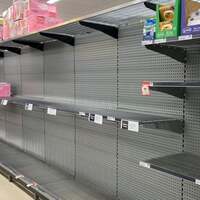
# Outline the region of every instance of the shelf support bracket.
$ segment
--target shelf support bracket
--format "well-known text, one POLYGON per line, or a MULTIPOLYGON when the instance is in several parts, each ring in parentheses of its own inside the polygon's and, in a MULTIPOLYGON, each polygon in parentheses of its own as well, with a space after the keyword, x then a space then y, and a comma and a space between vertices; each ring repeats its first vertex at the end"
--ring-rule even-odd
POLYGON ((151 129, 155 129, 166 130, 171 132, 180 133, 178 134, 183 134, 183 120, 178 120, 178 119, 176 120, 172 120, 162 121, 158 121, 146 123, 141 123, 140 125, 145 128, 151 129))
POLYGON ((1 51, 2 50, 6 50, 19 55, 21 54, 21 48, 8 46, 0 46, 1 51))
POLYGON ((1 52, 0 50, 0 58, 4 58, 4 52, 1 52))
POLYGON ((26 45, 39 50, 43 51, 44 49, 44 43, 40 42, 29 41, 23 40, 13 40, 13 42, 19 44, 26 45))
POLYGON ((40 32, 40 35, 50 38, 55 39, 64 43, 71 45, 71 46, 75 46, 75 37, 72 35, 60 33, 46 32, 40 32))
POLYGON ((154 44, 150 45, 146 45, 145 47, 148 49, 159 53, 162 54, 166 55, 182 63, 186 63, 187 61, 187 50, 184 48, 179 47, 175 46, 171 46, 160 44, 154 44))
POLYGON ((147 1, 143 3, 145 4, 144 5, 148 8, 154 11, 156 11, 156 7, 157 5, 153 3, 147 1))
POLYGON ((117 26, 104 23, 97 22, 95 21, 83 20, 78 22, 80 23, 80 24, 87 27, 97 30, 106 34, 114 38, 114 39, 118 39, 119 29, 117 26))
POLYGON ((151 87, 149 88, 153 91, 156 91, 168 94, 170 95, 181 99, 184 98, 184 93, 185 95, 186 90, 185 88, 181 88, 165 87, 158 87, 154 86, 156 87, 151 87))

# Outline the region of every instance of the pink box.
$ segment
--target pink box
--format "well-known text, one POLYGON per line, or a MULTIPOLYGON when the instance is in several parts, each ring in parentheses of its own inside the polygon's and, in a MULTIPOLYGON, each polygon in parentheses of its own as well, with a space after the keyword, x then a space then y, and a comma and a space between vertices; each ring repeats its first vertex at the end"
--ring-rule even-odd
POLYGON ((11 84, 7 83, 0 83, 0 98, 9 97, 11 96, 11 84))

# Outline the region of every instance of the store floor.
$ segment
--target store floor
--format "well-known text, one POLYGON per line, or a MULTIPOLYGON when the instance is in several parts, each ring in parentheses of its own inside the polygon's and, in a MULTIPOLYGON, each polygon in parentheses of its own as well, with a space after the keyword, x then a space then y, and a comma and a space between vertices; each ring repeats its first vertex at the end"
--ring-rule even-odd
POLYGON ((33 199, 29 196, 15 185, 14 184, 9 182, 6 178, 0 175, 0 200, 14 200, 12 199, 17 200, 31 200, 33 199))

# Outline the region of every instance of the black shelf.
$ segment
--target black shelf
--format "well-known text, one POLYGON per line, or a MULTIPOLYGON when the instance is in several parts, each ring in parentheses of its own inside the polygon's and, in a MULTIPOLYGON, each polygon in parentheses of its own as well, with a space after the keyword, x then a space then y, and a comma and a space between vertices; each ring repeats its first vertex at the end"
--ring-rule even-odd
POLYGON ((162 82, 151 82, 151 86, 149 88, 154 91, 158 91, 164 93, 166 93, 173 96, 180 98, 184 98, 186 91, 187 87, 189 89, 200 89, 200 81, 184 81, 186 82, 180 81, 175 82, 171 81, 171 82, 164 81, 162 82))
POLYGON ((34 107, 37 107, 41 109, 45 109, 52 108, 61 111, 76 113, 83 112, 89 114, 97 114, 106 117, 110 116, 115 118, 116 120, 121 122, 121 120, 125 121, 132 121, 139 124, 137 125, 140 127, 152 129, 158 129, 165 130, 181 134, 183 133, 183 121, 179 119, 165 117, 153 115, 154 114, 145 113, 141 113, 138 111, 126 111, 118 109, 112 108, 114 109, 107 109, 75 104, 72 102, 68 102, 64 99, 47 98, 43 97, 30 97, 20 96, 16 96, 8 99, 8 103, 20 105, 24 106, 27 104, 33 104, 34 107))
POLYGON ((180 62, 185 63, 187 62, 187 49, 194 46, 200 46, 200 35, 187 35, 185 36, 175 37, 171 38, 161 39, 149 41, 143 41, 142 44, 143 45, 148 49, 168 56, 180 62))
POLYGON ((154 159, 148 160, 144 162, 140 162, 140 166, 153 169, 167 173, 175 176, 181 178, 194 182, 199 185, 200 185, 200 156, 195 155, 190 153, 188 153, 184 152, 186 153, 181 153, 167 156, 154 159))

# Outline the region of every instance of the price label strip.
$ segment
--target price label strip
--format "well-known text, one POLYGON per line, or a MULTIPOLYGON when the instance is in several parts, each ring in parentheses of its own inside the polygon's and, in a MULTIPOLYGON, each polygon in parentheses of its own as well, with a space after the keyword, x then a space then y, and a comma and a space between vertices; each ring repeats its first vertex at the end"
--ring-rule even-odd
POLYGON ((94 114, 89 114, 88 121, 93 122, 97 124, 103 124, 103 116, 102 115, 94 114))
POLYGON ((179 36, 178 40, 180 41, 189 40, 193 38, 193 36, 191 35, 182 35, 184 36, 179 36))
POLYGON ((57 110, 53 108, 48 108, 47 110, 47 114, 50 115, 56 116, 57 114, 57 110))
POLYGON ((1 103, 1 105, 6 106, 8 104, 8 100, 2 100, 1 103))
POLYGON ((139 122, 135 121, 133 121, 121 120, 121 129, 123 129, 135 132, 139 132, 139 122))
POLYGON ((25 110, 28 111, 32 111, 33 109, 33 104, 25 104, 25 110))

